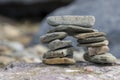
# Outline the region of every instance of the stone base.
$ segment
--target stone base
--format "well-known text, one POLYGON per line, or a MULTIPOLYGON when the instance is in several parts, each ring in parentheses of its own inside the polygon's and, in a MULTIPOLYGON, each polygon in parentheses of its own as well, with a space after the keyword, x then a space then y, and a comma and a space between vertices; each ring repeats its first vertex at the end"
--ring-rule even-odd
POLYGON ((75 60, 70 58, 53 58, 51 59, 43 59, 43 63, 48 64, 75 64, 75 60))
POLYGON ((106 53, 98 55, 93 56, 89 56, 88 53, 85 53, 84 55, 84 59, 87 61, 95 63, 106 64, 115 64, 117 60, 115 56, 114 56, 110 53, 106 53))

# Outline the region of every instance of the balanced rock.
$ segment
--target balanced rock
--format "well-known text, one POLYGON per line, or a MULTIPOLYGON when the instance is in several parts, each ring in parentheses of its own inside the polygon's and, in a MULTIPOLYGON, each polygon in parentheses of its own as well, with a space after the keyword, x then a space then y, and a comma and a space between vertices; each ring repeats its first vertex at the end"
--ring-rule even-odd
POLYGON ((106 53, 98 55, 92 56, 90 57, 87 52, 85 55, 84 53, 84 59, 91 62, 96 63, 108 63, 113 64, 111 63, 116 63, 117 60, 116 57, 115 57, 111 54, 110 53, 106 53))
POLYGON ((62 49, 62 48, 71 47, 72 46, 72 42, 69 40, 65 40, 63 41, 59 40, 55 40, 53 41, 48 44, 48 48, 51 50, 62 49))
POLYGON ((57 26, 53 29, 48 32, 48 33, 55 32, 59 32, 63 31, 69 34, 70 35, 78 34, 79 33, 83 33, 88 32, 86 33, 90 32, 94 32, 95 30, 90 28, 86 28, 78 26, 70 25, 61 25, 57 26))
POLYGON ((43 43, 47 43, 54 40, 59 39, 64 39, 67 35, 67 33, 63 32, 56 32, 52 33, 49 33, 42 36, 40 38, 43 43))
POLYGON ((78 39, 83 39, 93 37, 98 37, 107 35, 103 32, 91 32, 89 33, 78 34, 74 36, 74 37, 78 39))
POLYGON ((90 44, 88 43, 94 43, 101 42, 107 39, 103 36, 101 37, 93 37, 82 39, 78 39, 78 43, 83 44, 88 44, 86 43, 90 44))
POLYGON ((73 49, 71 48, 65 48, 67 49, 62 49, 53 51, 49 51, 45 53, 44 54, 43 58, 56 58, 67 57, 71 57, 72 59, 73 55, 73 49))
POLYGON ((95 43, 91 43, 83 44, 78 44, 78 46, 82 46, 91 47, 95 47, 106 46, 110 43, 109 42, 108 40, 103 40, 105 41, 95 43))
POLYGON ((75 64, 75 60, 71 58, 63 57, 65 58, 57 58, 47 59, 43 59, 43 63, 48 64, 52 64, 50 65, 55 64, 75 64))
POLYGON ((86 27, 92 27, 94 25, 95 21, 95 20, 94 16, 50 16, 52 17, 48 17, 47 20, 48 24, 52 26, 65 25, 74 25, 86 27))
POLYGON ((109 47, 107 46, 102 46, 98 47, 88 47, 88 52, 89 56, 98 55, 99 54, 103 54, 109 51, 109 47))

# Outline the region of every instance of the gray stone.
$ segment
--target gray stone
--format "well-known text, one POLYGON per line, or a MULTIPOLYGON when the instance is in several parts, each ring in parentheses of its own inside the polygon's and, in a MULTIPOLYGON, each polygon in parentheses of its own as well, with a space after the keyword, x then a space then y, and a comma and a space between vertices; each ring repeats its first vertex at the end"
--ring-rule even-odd
POLYGON ((84 59, 91 62, 96 63, 116 63, 117 60, 116 57, 115 57, 110 53, 106 53, 98 55, 92 56, 90 57, 87 52, 85 55, 84 53, 84 59))
POLYGON ((82 44, 78 44, 78 46, 82 46, 93 47, 106 46, 110 43, 108 42, 110 41, 106 40, 105 41, 94 43, 82 44))
POLYGON ((50 16, 52 17, 48 17, 47 20, 48 24, 53 26, 64 25, 74 25, 88 27, 92 27, 94 25, 95 21, 95 20, 94 16, 50 16))
POLYGON ((56 32, 52 33, 49 33, 44 35, 40 37, 40 39, 43 43, 47 43, 56 39, 64 39, 67 35, 67 33, 63 32, 56 32))
MULTIPOLYGON (((76 0, 71 4, 69 5, 56 10, 47 16, 42 22, 40 26, 39 30, 34 37, 32 42, 31 45, 34 44, 34 45, 38 43, 39 43, 39 36, 44 34, 50 30, 51 28, 46 22, 46 18, 49 16, 53 16, 60 15, 58 16, 67 15, 91 15, 95 16, 96 21, 95 24, 94 28, 100 30, 98 31, 105 32, 107 34, 107 38, 110 42, 110 45, 109 46, 111 50, 110 49, 110 53, 114 54, 115 56, 120 58, 120 53, 119 55, 120 49, 119 50, 120 46, 120 27, 118 27, 120 24, 120 9, 119 11, 120 7, 120 0, 91 0, 93 1, 89 0, 76 0)), ((69 37, 66 39, 71 39, 72 41, 74 46, 75 44, 76 46, 76 40, 72 40, 73 39, 69 37)))
POLYGON ((70 25, 60 25, 58 26, 57 26, 53 29, 48 32, 48 33, 55 32, 59 32, 63 31, 69 34, 70 35, 72 35, 80 33, 90 32, 94 32, 95 30, 90 28, 86 28, 78 26, 70 25))
POLYGON ((67 58, 63 57, 65 58, 57 58, 47 59, 43 59, 43 63, 46 64, 52 64, 50 65, 57 64, 75 64, 75 60, 71 58, 67 58))
POLYGON ((81 44, 85 44, 94 43, 101 42, 107 39, 103 36, 100 37, 94 37, 82 39, 78 39, 78 43, 81 44))
POLYGON ((67 57, 71 57, 72 59, 73 55, 73 51, 72 48, 65 48, 67 49, 62 49, 53 51, 49 51, 45 53, 44 54, 43 58, 54 58, 67 57))
POLYGON ((48 44, 48 48, 51 50, 62 49, 67 47, 71 47, 72 46, 72 42, 69 40, 65 40, 63 41, 59 40, 55 40, 53 41, 48 44))
POLYGON ((98 37, 107 35, 103 32, 91 32, 89 33, 82 33, 81 35, 81 33, 74 36, 75 38, 79 39, 83 39, 93 37, 98 37))
POLYGON ((110 50, 108 46, 102 46, 98 47, 88 47, 88 52, 89 56, 98 55, 99 54, 103 54, 109 51, 110 50))

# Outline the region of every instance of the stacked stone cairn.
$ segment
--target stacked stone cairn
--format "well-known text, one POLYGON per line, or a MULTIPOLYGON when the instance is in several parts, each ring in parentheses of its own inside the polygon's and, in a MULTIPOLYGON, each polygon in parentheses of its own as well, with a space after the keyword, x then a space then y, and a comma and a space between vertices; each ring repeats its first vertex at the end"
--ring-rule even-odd
POLYGON ((78 45, 78 46, 82 46, 87 48, 87 50, 85 54, 84 55, 84 59, 91 62, 96 63, 115 63, 116 61, 116 56, 115 58, 112 54, 108 53, 109 49, 108 44, 109 43, 105 36, 107 35, 103 32, 99 32, 98 30, 92 29, 93 26, 95 22, 95 20, 94 16, 52 16, 47 18, 47 21, 49 25, 55 27, 51 30, 49 30, 47 34, 41 36, 40 38, 42 42, 48 44, 48 48, 50 49, 48 52, 44 53, 43 59, 43 63, 48 64, 74 64, 75 62, 75 60, 73 58, 73 49, 72 42, 69 40, 62 40, 68 36, 72 36, 72 37, 77 39, 78 45))

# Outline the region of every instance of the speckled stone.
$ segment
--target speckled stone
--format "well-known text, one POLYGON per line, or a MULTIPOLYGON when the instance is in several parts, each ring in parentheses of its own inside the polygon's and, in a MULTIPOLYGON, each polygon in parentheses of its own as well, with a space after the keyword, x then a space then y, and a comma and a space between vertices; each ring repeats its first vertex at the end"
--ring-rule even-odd
POLYGON ((49 51, 45 53, 44 54, 43 58, 54 58, 67 57, 71 57, 72 59, 73 55, 73 49, 71 48, 65 48, 67 49, 62 49, 53 51, 49 51))
POLYGON ((48 24, 53 26, 64 25, 74 25, 86 27, 92 27, 94 25, 95 21, 95 20, 94 16, 50 16, 52 17, 48 17, 47 20, 48 24))
POLYGON ((55 40, 53 41, 48 44, 48 48, 51 50, 62 49, 62 48, 71 47, 72 46, 72 42, 69 40, 61 40, 63 41, 59 40, 55 40))
POLYGON ((87 52, 85 55, 84 53, 84 59, 91 62, 96 63, 112 63, 110 64, 115 63, 116 63, 117 60, 115 56, 114 56, 110 53, 106 53, 98 55, 92 56, 90 57, 87 52))
POLYGON ((49 33, 44 35, 40 37, 41 42, 46 43, 48 43, 54 40, 59 39, 64 39, 67 35, 67 33, 63 32, 55 32, 53 33, 49 33))
POLYGON ((63 58, 57 58, 47 59, 43 59, 43 63, 46 64, 52 64, 50 65, 57 64, 75 64, 75 60, 71 58, 67 58, 65 57, 63 58))

